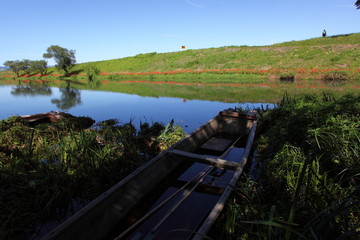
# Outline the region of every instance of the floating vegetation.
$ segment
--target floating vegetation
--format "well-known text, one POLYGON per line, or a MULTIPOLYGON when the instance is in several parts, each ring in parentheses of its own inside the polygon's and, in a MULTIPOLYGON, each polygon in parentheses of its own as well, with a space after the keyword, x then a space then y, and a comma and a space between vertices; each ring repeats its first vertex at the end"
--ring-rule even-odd
POLYGON ((168 146, 182 138, 186 134, 178 125, 165 128, 163 124, 155 123, 151 125, 147 123, 142 123, 138 131, 131 122, 121 125, 115 120, 102 121, 93 126, 95 121, 87 117, 75 117, 68 114, 61 121, 54 123, 41 123, 30 124, 21 117, 13 117, 0 121, 0 221, 2 225, 0 229, 0 239, 23 239, 41 233, 43 224, 50 221, 59 223, 81 208, 134 170, 160 151, 159 145, 168 146))

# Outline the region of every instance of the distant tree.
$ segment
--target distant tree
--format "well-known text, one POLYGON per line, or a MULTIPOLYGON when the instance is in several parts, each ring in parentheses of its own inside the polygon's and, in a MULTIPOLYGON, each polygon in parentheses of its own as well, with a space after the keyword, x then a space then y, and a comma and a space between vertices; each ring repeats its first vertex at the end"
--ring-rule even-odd
POLYGON ((68 76, 69 74, 69 70, 74 66, 76 62, 75 55, 75 50, 69 50, 65 48, 63 48, 57 45, 53 45, 47 48, 47 53, 43 54, 44 59, 45 58, 54 58, 55 62, 57 63, 56 67, 60 70, 61 70, 65 71, 65 75, 68 76))
POLYGON ((40 75, 42 76, 46 75, 48 70, 47 65, 47 61, 43 60, 38 60, 34 61, 31 61, 30 64, 30 68, 36 73, 42 74, 40 75))
POLYGON ((20 61, 22 64, 23 68, 22 70, 29 76, 31 75, 32 71, 31 66, 30 68, 31 61, 27 59, 22 59, 24 60, 20 61))
POLYGON ((357 0, 355 4, 355 6, 358 8, 356 9, 360 9, 360 0, 357 0))
POLYGON ((17 76, 18 77, 20 77, 20 73, 23 69, 24 71, 24 62, 19 60, 14 60, 16 61, 6 61, 4 64, 4 66, 6 66, 10 68, 17 76))
POLYGON ((15 96, 51 96, 52 94, 52 90, 50 86, 49 85, 41 84, 30 84, 22 85, 20 82, 16 87, 12 88, 11 94, 15 96))

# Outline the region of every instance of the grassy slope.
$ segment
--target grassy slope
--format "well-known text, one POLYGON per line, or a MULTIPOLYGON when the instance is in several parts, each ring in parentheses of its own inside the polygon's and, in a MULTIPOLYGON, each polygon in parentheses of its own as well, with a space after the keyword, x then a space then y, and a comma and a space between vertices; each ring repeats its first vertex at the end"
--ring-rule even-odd
MULTIPOLYGON (((102 72, 140 72, 159 71, 180 70, 189 69, 193 70, 212 69, 248 68, 253 69, 263 69, 267 70, 277 68, 287 69, 288 68, 318 68, 322 69, 331 68, 359 68, 360 64, 360 33, 343 35, 324 38, 317 38, 300 41, 294 41, 277 44, 269 46, 257 46, 253 47, 243 46, 232 46, 216 48, 192 50, 188 50, 168 53, 155 53, 139 54, 133 57, 129 57, 118 59, 94 62, 90 64, 96 65, 102 72)), ((79 64, 73 69, 78 71, 83 69, 88 63, 79 64)))
MULTIPOLYGON (((236 74, 201 73, 165 75, 117 75, 101 76, 96 79, 103 83, 99 88, 105 91, 109 91, 133 93, 148 96, 158 96, 177 97, 192 99, 214 100, 228 102, 274 102, 280 100, 285 92, 289 94, 320 94, 325 91, 340 95, 359 92, 360 76, 360 33, 353 34, 288 42, 267 46, 248 47, 244 46, 230 46, 226 47, 183 51, 159 54, 155 53, 139 54, 133 57, 103 61, 79 64, 72 69, 72 73, 81 73, 86 65, 93 64, 103 72, 109 73, 124 72, 132 72, 136 73, 158 71, 222 69, 251 69, 244 74, 240 71, 236 74), (129 83, 136 80, 147 80, 149 84, 140 83, 136 84, 129 83), (345 72, 331 71, 320 71, 324 69, 335 69, 345 69, 345 72), (284 76, 293 76, 295 80, 280 80, 284 76), (331 79, 331 77, 341 76, 345 75, 345 80, 331 79), (170 84, 150 84, 150 82, 167 82, 170 84), (307 71, 299 71, 293 70, 298 68, 311 69, 307 71), (171 82, 180 82, 185 85, 172 85, 171 82), (325 78, 329 75, 330 79, 325 78)), ((51 74, 58 73, 55 68, 49 68, 51 76, 42 78, 35 76, 28 78, 16 78, 16 81, 37 82, 48 81, 55 87, 62 79, 51 74)), ((13 79, 14 74, 9 71, 0 73, 1 84, 18 84, 9 81, 13 79)), ((86 76, 77 75, 70 78, 74 83, 79 82, 78 88, 86 88, 87 80, 86 76)))

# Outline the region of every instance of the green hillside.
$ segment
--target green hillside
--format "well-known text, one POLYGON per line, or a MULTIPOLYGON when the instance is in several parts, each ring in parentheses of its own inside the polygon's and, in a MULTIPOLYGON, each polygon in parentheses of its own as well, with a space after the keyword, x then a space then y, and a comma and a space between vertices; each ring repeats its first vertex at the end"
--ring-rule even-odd
MULTIPOLYGON (((322 38, 316 38, 300 41, 294 41, 266 46, 257 46, 253 47, 245 46, 228 46, 217 48, 190 50, 166 53, 154 53, 139 54, 135 56, 111 60, 92 62, 103 72, 111 73, 114 72, 138 72, 188 70, 223 69, 261 69, 265 70, 281 68, 282 69, 296 69, 300 68, 309 69, 349 68, 352 69, 360 67, 360 32, 353 34, 341 35, 322 38)), ((76 65, 74 70, 81 71, 88 63, 76 65)))

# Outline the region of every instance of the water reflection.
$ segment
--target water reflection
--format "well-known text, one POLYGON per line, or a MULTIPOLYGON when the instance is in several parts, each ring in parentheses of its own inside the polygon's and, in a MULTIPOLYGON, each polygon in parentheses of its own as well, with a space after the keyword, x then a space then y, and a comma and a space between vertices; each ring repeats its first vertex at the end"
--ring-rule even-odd
MULTIPOLYGON (((147 121, 148 123, 159 122, 166 124, 169 123, 172 119, 189 133, 193 131, 214 116, 220 111, 229 108, 240 106, 244 108, 261 107, 264 103, 238 102, 236 101, 228 103, 219 101, 212 101, 189 99, 186 94, 181 95, 178 97, 159 97, 141 96, 132 92, 131 94, 105 91, 85 90, 81 90, 74 88, 77 83, 73 81, 71 82, 64 82, 60 88, 56 87, 48 89, 46 84, 38 83, 18 85, 0 85, 1 106, 0 109, 0 119, 4 119, 14 115, 23 115, 40 113, 52 111, 65 111, 76 116, 88 116, 97 121, 102 121, 115 118, 121 123, 126 123, 132 120, 135 126, 139 126, 141 122, 147 121), (20 94, 20 92, 32 92, 29 100, 29 94, 20 94)), ((145 84, 140 88, 139 94, 145 93, 150 86, 145 84)), ((171 88, 167 91, 172 93, 174 89, 171 88)))
POLYGON ((60 98, 56 99, 51 99, 51 102, 56 105, 57 108, 63 110, 67 110, 77 105, 82 104, 80 90, 76 89, 71 87, 71 82, 70 80, 66 80, 66 87, 62 88, 59 88, 59 90, 61 94, 60 98))
MULTIPOLYGON (((81 94, 80 90, 73 88, 71 84, 72 84, 71 80, 65 80, 61 87, 59 89, 60 94, 59 98, 55 98, 51 99, 51 103, 56 105, 57 108, 61 110, 67 110, 76 106, 82 104, 81 98, 81 94)), ((18 97, 22 97, 33 96, 31 97, 40 96, 53 96, 53 91, 48 82, 42 81, 42 83, 34 83, 30 81, 26 83, 19 81, 18 84, 11 89, 11 95, 18 97)))
POLYGON ((49 84, 45 82, 42 82, 42 84, 32 84, 31 82, 27 84, 22 84, 19 80, 19 82, 16 86, 12 88, 11 93, 12 95, 17 96, 51 96, 52 94, 52 90, 49 84))

